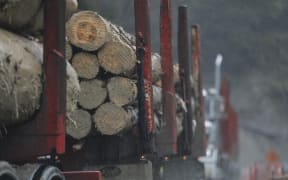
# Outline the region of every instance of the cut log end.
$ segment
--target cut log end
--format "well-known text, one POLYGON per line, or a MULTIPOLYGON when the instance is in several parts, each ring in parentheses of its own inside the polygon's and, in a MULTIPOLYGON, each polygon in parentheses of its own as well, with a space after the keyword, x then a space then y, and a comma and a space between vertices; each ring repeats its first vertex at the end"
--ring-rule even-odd
POLYGON ((86 111, 79 109, 72 113, 68 113, 67 115, 66 126, 66 133, 75 139, 81 139, 85 137, 90 133, 92 126, 91 115, 86 111))
POLYGON ((80 82, 81 91, 80 93, 79 100, 79 104, 85 109, 91 110, 96 108, 105 101, 105 100, 107 96, 107 91, 104 82, 96 79, 89 81, 84 81, 80 82))
POLYGON ((108 25, 106 21, 99 15, 95 12, 91 11, 80 11, 82 12, 75 13, 70 19, 67 23, 66 32, 67 32, 67 36, 70 42, 74 45, 87 51, 94 51, 101 47, 102 45, 110 39, 110 30, 108 25))
POLYGON ((99 62, 100 64, 105 70, 114 74, 131 74, 131 72, 135 69, 136 63, 136 55, 132 48, 131 48, 126 44, 125 43, 120 41, 116 42, 111 41, 111 42, 106 43, 103 48, 102 47, 98 53, 99 62))
POLYGON ((84 52, 80 52, 80 53, 75 54, 72 59, 72 65, 75 69, 77 73, 80 78, 91 79, 95 78, 97 75, 99 71, 99 65, 98 60, 96 56, 92 54, 84 52))
POLYGON ((131 126, 131 122, 129 118, 131 118, 131 116, 122 108, 112 103, 105 103, 99 107, 93 117, 95 124, 96 129, 101 133, 105 135, 116 135, 130 126, 131 126))
POLYGON ((129 104, 135 101, 137 96, 137 87, 135 81, 131 80, 127 78, 119 77, 115 77, 110 79, 107 85, 108 94, 111 102, 115 103, 117 105, 121 106, 129 104))

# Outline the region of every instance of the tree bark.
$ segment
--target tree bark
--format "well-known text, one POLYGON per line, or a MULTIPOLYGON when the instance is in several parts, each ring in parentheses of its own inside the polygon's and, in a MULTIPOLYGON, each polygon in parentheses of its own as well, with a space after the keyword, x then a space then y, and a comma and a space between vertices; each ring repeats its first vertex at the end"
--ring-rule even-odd
POLYGON ((66 133, 75 139, 79 139, 77 140, 84 138, 90 133, 92 126, 92 118, 88 111, 84 111, 86 110, 77 109, 77 110, 71 113, 67 114, 66 127, 66 133))
MULTIPOLYGON (((163 110, 162 97, 162 88, 157 86, 153 86, 153 105, 158 118, 157 128, 160 130, 161 130, 163 110)), ((176 118, 177 132, 178 136, 183 130, 182 122, 184 117, 184 112, 188 110, 187 109, 184 101, 176 94, 175 96, 176 102, 176 118)))
POLYGON ((70 64, 70 63, 67 62, 66 64, 67 78, 67 83, 66 106, 66 111, 67 113, 71 113, 77 109, 77 105, 80 92, 80 87, 77 74, 76 72, 70 64))
POLYGON ((84 50, 89 51, 94 51, 98 49, 105 43, 111 39, 109 24, 99 15, 95 12, 91 11, 81 11, 77 13, 76 13, 71 17, 67 23, 66 28, 66 30, 67 36, 71 44, 84 50))
POLYGON ((99 107, 93 117, 94 123, 95 121, 95 126, 98 131, 104 135, 115 135, 130 127, 131 123, 131 116, 121 107, 109 102, 104 104, 99 107))
POLYGON ((135 36, 127 32, 123 29, 123 27, 116 25, 110 22, 106 22, 109 23, 110 28, 111 32, 110 30, 110 36, 112 37, 112 41, 121 41, 131 47, 131 49, 135 50, 136 52, 136 43, 135 36))
MULTIPOLYGON (((24 29, 29 33, 31 33, 40 32, 44 30, 44 3, 42 3, 42 4, 39 11, 35 14, 34 18, 30 20, 26 28, 24 29)), ((68 21, 72 15, 72 14, 76 12, 78 8, 78 1, 76 0, 66 0, 66 8, 65 15, 66 21, 68 21)))
POLYGON ((36 109, 39 109, 39 105, 40 95, 42 90, 41 81, 41 60, 42 50, 40 45, 33 41, 24 38, 6 31, 0 29, 0 96, 1 94, 0 103, 0 124, 12 125, 12 124, 24 122, 34 113, 36 109))
POLYGON ((66 15, 66 20, 67 22, 76 11, 77 11, 78 7, 78 1, 76 0, 66 0, 66 12, 65 17, 66 15))
POLYGON ((174 84, 178 83, 180 81, 179 72, 179 64, 174 64, 173 67, 173 78, 174 84))
MULTIPOLYGON (((7 28, 15 30, 19 30, 23 31, 30 33, 38 31, 42 31, 44 27, 44 1, 42 0, 3 0, 1 1, 0 2, 0 25, 7 28)), ((70 18, 72 14, 76 12, 78 7, 78 3, 77 0, 66 0, 66 21, 70 18)))
POLYGON ((80 53, 75 54, 72 59, 72 65, 80 78, 89 79, 94 79, 97 75, 99 71, 99 64, 96 55, 89 53, 84 52, 80 52, 80 53))
MULTIPOLYGON (((30 119, 37 109, 39 109, 41 92, 42 92, 42 70, 43 52, 42 45, 38 43, 1 29, 0 30, 0 106, 0 123, 8 126, 24 122, 30 119)), ((76 108, 77 99, 80 89, 76 73, 71 66, 67 63, 67 113, 72 111, 76 108)))
POLYGON ((81 106, 85 109, 86 109, 90 110, 95 109, 104 102, 107 96, 107 91, 104 82, 100 80, 95 79, 93 80, 80 82, 81 92, 80 91, 79 102, 80 106, 81 106))
POLYGON ((65 59, 68 61, 70 61, 73 55, 73 52, 71 44, 67 41, 65 43, 65 59))
POLYGON ((157 53, 153 53, 152 56, 151 61, 152 59, 152 73, 153 83, 155 83, 160 80, 161 80, 161 75, 163 74, 161 62, 161 56, 157 53))
POLYGON ((5 1, 0 3, 0 22, 1 26, 11 29, 22 29, 29 24, 29 23, 36 15, 39 10, 40 12, 42 0, 11 0, 5 1))
MULTIPOLYGON (((173 81, 175 85, 178 85, 179 81, 180 83, 179 70, 179 64, 174 64, 173 67, 173 81)), ((154 84, 160 87, 162 87, 162 82, 161 77, 160 75, 162 74, 156 73, 154 74, 153 75, 153 80, 154 84), (158 74, 159 76, 156 75, 158 74), (155 80, 157 81, 154 81, 155 80)), ((153 69, 157 67, 158 66, 153 65, 155 66, 152 66, 152 71, 153 73, 153 69)))
POLYGON ((156 111, 158 110, 162 110, 162 88, 157 86, 152 85, 154 86, 152 86, 153 90, 153 106, 156 111))
POLYGON ((108 81, 107 88, 110 101, 114 103, 119 106, 122 106, 130 104, 134 102, 136 102, 135 101, 137 97, 137 89, 136 82, 130 79, 121 77, 113 77, 108 81))

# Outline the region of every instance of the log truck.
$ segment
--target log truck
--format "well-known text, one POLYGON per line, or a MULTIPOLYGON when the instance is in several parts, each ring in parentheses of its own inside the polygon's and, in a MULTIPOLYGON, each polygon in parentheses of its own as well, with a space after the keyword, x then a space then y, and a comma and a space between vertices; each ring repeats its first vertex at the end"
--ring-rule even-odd
POLYGON ((192 62, 189 59, 187 6, 179 6, 179 23, 178 44, 180 72, 181 94, 187 108, 183 121, 184 130, 178 138, 176 132, 175 107, 175 93, 173 79, 172 38, 171 0, 161 0, 161 52, 163 73, 162 77, 163 117, 163 126, 160 133, 156 134, 153 117, 152 92, 151 57, 149 11, 149 0, 135 0, 135 33, 137 49, 136 54, 139 62, 137 66, 138 84, 139 121, 136 127, 121 136, 92 135, 85 140, 85 144, 80 151, 75 152, 73 148, 74 140, 66 136, 65 131, 66 82, 65 78, 66 70, 64 43, 65 39, 65 0, 44 0, 45 6, 44 57, 43 67, 44 71, 43 91, 40 109, 31 120, 24 124, 7 128, 1 126, 0 151, 0 180, 16 180, 20 179, 43 180, 77 180, 81 179, 92 180, 111 179, 135 179, 139 180, 158 179, 172 179, 167 176, 169 169, 169 163, 178 165, 189 164, 183 171, 179 170, 184 179, 205 179, 203 166, 196 158, 206 155, 204 116, 204 100, 202 96, 202 85, 200 59, 199 26, 192 26, 192 62), (194 85, 191 84, 192 70, 193 63, 193 71, 194 85))

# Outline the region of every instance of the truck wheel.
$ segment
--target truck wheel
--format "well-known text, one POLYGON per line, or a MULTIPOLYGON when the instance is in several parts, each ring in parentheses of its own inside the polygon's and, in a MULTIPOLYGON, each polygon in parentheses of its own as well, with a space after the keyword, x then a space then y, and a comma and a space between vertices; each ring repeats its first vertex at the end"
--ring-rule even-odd
POLYGON ((17 177, 15 169, 14 169, 6 162, 0 162, 0 180, 19 180, 19 178, 17 177))
POLYGON ((65 178, 61 171, 57 168, 52 166, 47 166, 45 169, 44 168, 40 177, 39 180, 65 180, 65 178))

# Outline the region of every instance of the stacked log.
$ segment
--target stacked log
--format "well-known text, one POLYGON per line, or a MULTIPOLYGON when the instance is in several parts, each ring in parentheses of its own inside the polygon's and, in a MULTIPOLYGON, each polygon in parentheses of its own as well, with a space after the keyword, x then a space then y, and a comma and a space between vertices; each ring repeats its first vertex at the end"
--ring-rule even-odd
POLYGON ((135 81, 132 80, 127 78, 121 77, 114 77, 108 80, 107 88, 109 96, 110 101, 117 105, 122 106, 130 104, 135 102, 136 101, 137 93, 137 87, 135 81))
MULTIPOLYGON (((112 24, 95 12, 89 11, 81 11, 73 15, 68 21, 66 25, 66 33, 69 44, 66 45, 68 49, 72 46, 73 55, 66 58, 68 60, 70 59, 72 65, 76 71, 80 82, 81 92, 79 96, 78 106, 78 110, 82 114, 86 114, 83 118, 87 118, 87 112, 89 114, 94 125, 93 129, 97 129, 101 134, 108 135, 113 135, 118 134, 128 129, 133 125, 132 118, 136 119, 131 110, 132 104, 136 104, 137 90, 136 81, 131 79, 135 71, 136 61, 135 48, 132 44, 135 42, 130 42, 131 38, 127 36, 126 32, 122 29, 112 24)), ((82 121, 81 116, 75 117, 71 120, 72 128, 76 126, 78 121, 82 121), (73 127, 73 121, 75 125, 73 127)), ((74 132, 72 138, 80 139, 84 136, 76 136, 74 132)), ((84 134, 81 129, 78 134, 84 134)), ((86 129, 89 130, 90 128, 87 124, 86 129)))
MULTIPOLYGON (((113 24, 106 20, 95 12, 89 11, 82 11, 75 13, 77 6, 77 0, 66 0, 67 5, 66 42, 65 47, 66 51, 67 71, 67 115, 66 128, 67 134, 76 139, 82 139, 89 135, 91 130, 95 130, 104 135, 117 135, 129 130, 138 122, 137 91, 137 87, 135 67, 137 63, 135 51, 135 40, 134 36, 124 31, 123 28, 113 24)), ((41 97, 42 87, 42 58, 43 54, 41 45, 38 43, 0 29, 0 94, 2 95, 0 101, 0 112, 2 115, 0 118, 0 124, 13 125, 27 121, 39 108, 39 102, 41 97)), ((33 32, 38 32, 43 30, 43 11, 44 5, 43 0, 7 0, 0 3, 0 26, 18 31, 33 32)), ((161 57, 156 53, 152 53, 152 64, 154 100, 156 128, 161 130, 162 122, 162 101, 161 78, 162 74, 161 63, 161 57)), ((179 133, 181 130, 181 112, 178 117, 179 133)), ((183 106, 179 111, 183 112, 183 106)))
POLYGON ((75 139, 81 139, 85 137, 89 134, 92 127, 91 115, 86 111, 79 109, 77 109, 71 113, 67 114, 66 128, 66 133, 75 139))
MULTIPOLYGON (((70 128, 67 132, 73 131, 70 135, 76 139, 81 139, 86 137, 91 130, 96 131, 103 135, 118 135, 130 130, 137 124, 138 119, 137 94, 137 85, 135 68, 137 63, 135 49, 135 40, 134 36, 124 31, 122 27, 117 26, 106 20, 96 12, 90 11, 81 11, 74 14, 68 21, 66 25, 67 45, 67 49, 73 47, 71 51, 69 49, 69 56, 65 59, 69 60, 77 73, 81 90, 78 103, 78 110, 73 113, 79 114, 71 116, 70 128), (70 59, 70 51, 73 55, 70 59), (76 130, 79 125, 79 132, 76 130), (87 120, 90 119, 91 123, 87 120)), ((157 129, 161 129, 162 124, 162 91, 161 87, 157 87, 157 83, 161 80, 162 73, 161 64, 161 57, 156 53, 152 53, 153 85, 155 117, 157 129)), ((182 129, 182 120, 180 114, 178 120, 178 126, 179 134, 182 129)))
MULTIPOLYGON (((38 43, 2 29, 0 29, 0 92, 1 96, 0 101, 0 113, 2 114, 0 117, 0 124, 9 126, 25 122, 25 121, 29 120, 39 107, 42 90, 42 62, 43 52, 42 45, 38 43)), ((76 109, 80 87, 78 82, 77 75, 73 68, 67 62, 67 113, 73 112, 76 109)))
MULTIPOLYGON (((5 1, 0 1, 0 23, 1 27, 6 27, 4 28, 15 30, 20 32, 23 33, 23 31, 31 33, 31 32, 42 31, 44 27, 43 28, 44 16, 44 0, 3 0, 5 1)), ((66 0, 66 19, 69 19, 72 14, 75 13, 78 7, 78 3, 77 0, 66 0)))
POLYGON ((94 79, 95 80, 88 81, 84 81, 80 82, 80 86, 82 90, 79 97, 79 105, 85 109, 91 110, 95 109, 104 102, 107 96, 107 91, 104 82, 100 80, 94 79))
MULTIPOLYGON (((43 81, 44 81, 42 68, 43 58, 43 50, 42 45, 35 36, 42 38, 43 23, 44 15, 44 0, 5 0, 0 2, 0 96, 0 113, 2 114, 0 118, 0 126, 12 126, 20 124, 32 119, 33 115, 37 113, 40 108, 40 103, 42 92, 43 81), (4 29, 12 30, 19 33, 19 35, 10 32, 4 29), (20 35, 25 35, 28 39, 20 35)), ((67 60, 66 68, 67 74, 66 78, 67 82, 67 88, 66 107, 67 117, 72 117, 67 119, 67 129, 70 129, 69 122, 75 122, 73 119, 75 115, 74 111, 77 110, 78 98, 80 91, 80 87, 77 73, 67 60)), ((66 0, 66 18, 68 19, 77 9, 78 4, 76 0, 66 0)), ((69 43, 66 43, 66 55, 68 61, 72 56, 72 48, 69 43)))
POLYGON ((88 79, 92 79, 96 77, 99 71, 99 67, 98 58, 93 54, 84 52, 80 52, 80 53, 75 54, 72 59, 72 65, 75 69, 77 73, 80 78, 88 79))

